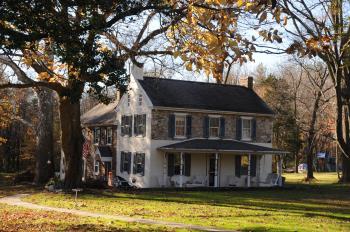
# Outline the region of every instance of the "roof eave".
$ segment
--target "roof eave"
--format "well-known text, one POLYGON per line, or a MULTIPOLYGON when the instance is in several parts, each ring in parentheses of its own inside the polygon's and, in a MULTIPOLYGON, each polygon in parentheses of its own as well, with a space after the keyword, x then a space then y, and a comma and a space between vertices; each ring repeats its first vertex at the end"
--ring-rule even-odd
POLYGON ((264 151, 244 150, 235 150, 215 149, 199 149, 179 148, 171 148, 161 147, 157 149, 162 151, 179 152, 183 152, 202 153, 223 153, 240 154, 244 153, 247 154, 264 155, 268 154, 275 155, 285 155, 290 153, 291 152, 283 151, 277 151, 273 150, 269 151, 264 151))

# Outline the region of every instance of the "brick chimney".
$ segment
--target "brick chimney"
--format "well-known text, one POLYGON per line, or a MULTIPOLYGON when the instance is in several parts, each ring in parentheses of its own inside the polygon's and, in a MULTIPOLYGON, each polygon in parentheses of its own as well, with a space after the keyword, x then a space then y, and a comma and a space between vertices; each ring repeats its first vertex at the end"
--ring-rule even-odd
POLYGON ((253 83, 254 81, 252 76, 249 76, 248 78, 248 82, 247 86, 249 89, 253 89, 253 83))

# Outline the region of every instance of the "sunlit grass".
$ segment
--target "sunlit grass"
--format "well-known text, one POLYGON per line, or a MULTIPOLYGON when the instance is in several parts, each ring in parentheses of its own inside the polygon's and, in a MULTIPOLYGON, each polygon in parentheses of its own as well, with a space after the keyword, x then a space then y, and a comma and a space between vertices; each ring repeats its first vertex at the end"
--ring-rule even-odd
MULTIPOLYGON (((96 194, 83 194, 79 196, 79 209, 115 215, 123 215, 194 224, 219 227, 237 230, 242 230, 296 231, 350 231, 350 195, 349 186, 336 184, 336 174, 316 174, 317 182, 310 184, 300 182, 303 178, 303 174, 286 174, 287 181, 290 185, 285 189, 267 189, 220 191, 173 191, 175 190, 145 192, 113 193, 109 191, 101 191, 96 194)), ((66 194, 39 193, 29 197, 25 200, 40 204, 58 207, 75 208, 75 204, 72 195, 66 194)))

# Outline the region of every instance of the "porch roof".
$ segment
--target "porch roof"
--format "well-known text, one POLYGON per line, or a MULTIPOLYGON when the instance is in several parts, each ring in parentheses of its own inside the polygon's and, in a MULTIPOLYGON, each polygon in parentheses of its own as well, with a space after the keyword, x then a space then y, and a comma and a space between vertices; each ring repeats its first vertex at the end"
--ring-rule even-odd
POLYGON ((248 143, 235 140, 215 139, 191 139, 189 140, 183 141, 176 143, 160 147, 158 149, 163 151, 182 152, 191 152, 202 153, 200 152, 206 153, 210 152, 229 153, 233 153, 240 154, 244 153, 249 154, 272 154, 279 155, 289 153, 289 152, 284 151, 277 149, 267 147, 248 143))

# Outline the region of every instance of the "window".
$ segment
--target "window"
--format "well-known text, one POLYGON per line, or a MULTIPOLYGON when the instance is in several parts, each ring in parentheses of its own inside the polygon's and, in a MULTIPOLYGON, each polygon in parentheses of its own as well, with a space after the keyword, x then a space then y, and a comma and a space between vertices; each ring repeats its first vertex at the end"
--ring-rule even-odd
POLYGON ((143 176, 144 175, 145 165, 145 154, 143 153, 137 153, 134 155, 134 159, 133 172, 135 174, 139 174, 143 176))
POLYGON ((186 117, 184 116, 176 115, 175 118, 175 137, 185 137, 186 119, 186 117))
MULTIPOLYGON (((180 153, 172 154, 174 153, 169 153, 168 156, 168 176, 179 175, 181 174, 181 155, 180 153)), ((183 155, 183 164, 182 168, 183 172, 183 175, 188 176, 190 176, 191 162, 191 154, 185 153, 183 155)))
POLYGON ((131 98, 130 94, 127 94, 127 106, 130 106, 131 98))
POLYGON ((242 140, 251 140, 252 138, 252 128, 251 130, 252 126, 251 126, 252 124, 252 120, 250 119, 246 119, 242 118, 242 140))
POLYGON ((107 131, 106 128, 101 128, 101 142, 103 145, 106 144, 107 135, 107 131))
POLYGON ((134 135, 137 136, 145 136, 146 134, 146 114, 142 114, 144 115, 135 115, 134 118, 134 135))
POLYGON ((112 144, 113 132, 112 128, 108 127, 110 128, 107 128, 107 144, 112 144))
POLYGON ((131 152, 121 152, 121 157, 120 168, 120 172, 128 172, 126 173, 130 174, 131 164, 131 152))
MULTIPOLYGON (((235 174, 238 178, 239 177, 242 175, 248 175, 249 157, 248 155, 243 155, 241 156, 237 155, 239 156, 235 156, 235 174)), ((257 166, 256 157, 255 155, 251 155, 250 164, 250 175, 252 176, 256 176, 256 168, 257 166)))
POLYGON ((220 118, 218 117, 209 117, 209 136, 212 137, 219 137, 220 127, 220 118))
POLYGON ((96 127, 95 129, 94 127, 94 143, 97 144, 100 142, 100 128, 96 127))
POLYGON ((142 105, 142 101, 143 99, 142 94, 139 94, 138 99, 138 105, 141 106, 142 105))
POLYGON ((132 136, 132 116, 122 116, 121 119, 121 134, 122 136, 129 135, 127 136, 132 136))
POLYGON ((94 169, 95 175, 98 175, 99 173, 99 161, 96 160, 94 164, 94 169))

